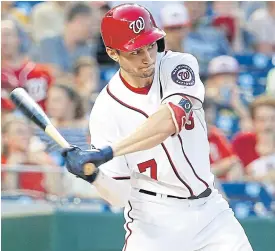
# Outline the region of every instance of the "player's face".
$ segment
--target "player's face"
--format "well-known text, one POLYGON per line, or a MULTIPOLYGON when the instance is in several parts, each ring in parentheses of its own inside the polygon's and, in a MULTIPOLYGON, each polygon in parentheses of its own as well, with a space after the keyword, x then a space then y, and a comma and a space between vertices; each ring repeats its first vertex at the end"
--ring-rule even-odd
POLYGON ((255 109, 254 122, 255 129, 257 133, 270 133, 274 135, 275 135, 275 110, 273 107, 269 106, 259 106, 259 107, 255 109))
POLYGON ((157 46, 156 42, 155 42, 151 44, 134 51, 128 52, 122 52, 120 51, 118 55, 118 61, 120 65, 121 68, 126 72, 135 77, 142 78, 148 78, 154 75, 155 71, 155 65, 157 53, 157 46))

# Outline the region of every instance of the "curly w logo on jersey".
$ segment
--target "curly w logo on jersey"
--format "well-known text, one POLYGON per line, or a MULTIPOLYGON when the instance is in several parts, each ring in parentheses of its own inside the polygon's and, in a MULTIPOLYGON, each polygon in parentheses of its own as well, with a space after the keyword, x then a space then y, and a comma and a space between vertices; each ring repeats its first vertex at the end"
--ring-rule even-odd
POLYGON ((132 29, 135 34, 137 34, 141 32, 143 29, 144 31, 145 26, 145 22, 143 18, 141 17, 138 18, 138 19, 130 23, 129 28, 132 29))
POLYGON ((182 64, 177 66, 176 67, 172 72, 171 75, 172 80, 176 83, 176 84, 188 86, 193 86, 195 83, 195 76, 193 70, 187 65, 182 64))

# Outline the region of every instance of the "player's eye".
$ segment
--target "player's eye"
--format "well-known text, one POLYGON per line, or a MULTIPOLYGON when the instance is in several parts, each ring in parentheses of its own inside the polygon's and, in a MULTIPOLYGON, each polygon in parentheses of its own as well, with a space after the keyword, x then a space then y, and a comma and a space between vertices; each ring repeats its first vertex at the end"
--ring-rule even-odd
POLYGON ((147 48, 151 49, 155 46, 156 42, 152 43, 154 44, 149 45, 149 47, 147 48))
POLYGON ((140 52, 136 51, 131 52, 132 55, 136 55, 140 52))

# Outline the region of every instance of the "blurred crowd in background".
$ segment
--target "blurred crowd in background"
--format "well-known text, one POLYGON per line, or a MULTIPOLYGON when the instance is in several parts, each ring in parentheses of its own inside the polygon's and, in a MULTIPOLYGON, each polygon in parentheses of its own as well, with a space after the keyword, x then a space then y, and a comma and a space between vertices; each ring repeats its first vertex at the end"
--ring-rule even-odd
MULTIPOLYGON (((60 148, 39 129, 28 122, 10 101, 8 95, 15 87, 23 87, 41 106, 64 137, 72 144, 88 150, 90 139, 88 124, 90 111, 98 94, 119 68, 107 55, 100 33, 100 18, 112 7, 121 3, 116 1, 64 2, 39 1, 33 2, 2 2, 1 23, 1 90, 2 150, 1 154, 2 170, 2 192, 18 189, 35 192, 42 195, 46 193, 63 196, 70 195, 85 197, 92 197, 96 194, 86 183, 71 176, 64 171, 64 161, 60 154, 60 148)), ((256 181, 262 183, 270 194, 275 196, 275 2, 230 2, 206 2, 171 1, 167 2, 139 2, 151 11, 157 23, 166 33, 166 49, 176 51, 191 53, 199 60, 200 74, 206 89, 206 97, 204 105, 207 123, 210 146, 210 159, 213 171, 219 181, 256 181)))

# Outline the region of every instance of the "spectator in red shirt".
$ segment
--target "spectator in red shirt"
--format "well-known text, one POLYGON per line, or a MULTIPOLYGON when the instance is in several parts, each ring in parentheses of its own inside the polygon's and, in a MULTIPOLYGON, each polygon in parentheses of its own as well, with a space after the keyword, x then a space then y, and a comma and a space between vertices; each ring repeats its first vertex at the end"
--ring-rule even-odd
POLYGON ((1 57, 2 55, 1 62, 2 63, 1 70, 1 80, 2 86, 0 87, 9 93, 12 90, 17 87, 21 87, 25 88, 35 101, 41 105, 44 110, 45 106, 45 101, 47 94, 48 89, 52 82, 52 78, 46 67, 42 65, 37 64, 31 61, 25 56, 20 53, 20 43, 17 30, 15 24, 10 20, 2 20, 1 23, 1 57))
POLYGON ((210 162, 212 170, 216 177, 222 180, 234 180, 241 179, 243 175, 242 174, 242 169, 240 165, 240 162, 238 158, 234 153, 232 149, 231 145, 225 136, 223 132, 213 125, 215 114, 215 105, 210 99, 206 99, 204 103, 205 116, 206 118, 208 133, 208 137, 210 149, 210 162))
POLYGON ((267 96, 263 95, 258 97, 251 103, 250 107, 250 111, 253 122, 254 128, 254 132, 246 133, 245 132, 237 134, 232 143, 234 152, 238 155, 243 164, 246 173, 248 173, 247 166, 255 160, 261 157, 269 155, 273 153, 274 149, 273 149, 275 137, 275 98, 272 96, 267 96))
MULTIPOLYGON (((49 155, 44 152, 43 145, 34 138, 32 132, 30 125, 22 118, 18 118, 12 115, 8 115, 2 125, 2 148, 1 163, 6 164, 10 166, 23 167, 23 165, 27 165, 31 166, 36 165, 47 166, 50 168, 56 168, 53 161, 49 155)), ((17 189, 15 188, 33 190, 41 192, 58 193, 60 184, 59 175, 55 173, 50 173, 44 174, 40 172, 22 172, 17 175, 13 172, 8 172, 2 171, 2 189, 17 189)))

